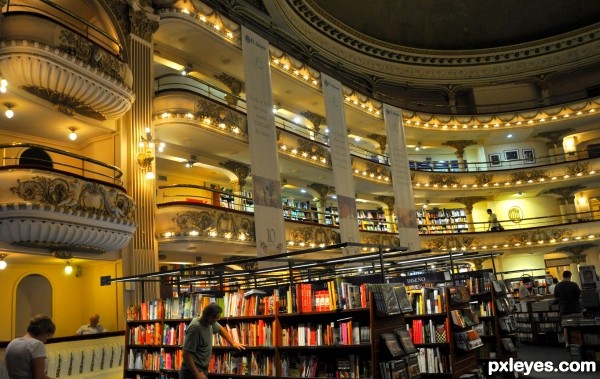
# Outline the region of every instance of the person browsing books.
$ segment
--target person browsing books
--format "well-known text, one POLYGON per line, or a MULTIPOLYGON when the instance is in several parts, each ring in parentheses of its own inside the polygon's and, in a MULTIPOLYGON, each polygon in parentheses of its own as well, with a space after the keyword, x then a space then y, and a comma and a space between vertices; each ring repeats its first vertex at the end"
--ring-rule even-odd
POLYGON ((27 329, 27 333, 22 337, 17 338, 11 341, 6 348, 5 355, 5 361, 9 378, 19 379, 20 378, 43 379, 49 379, 46 373, 46 369, 47 353, 44 345, 47 341, 54 333, 56 329, 55 324, 48 315, 38 314, 31 319, 27 329))
POLYGON ((491 209, 487 209, 488 219, 488 231, 498 231, 502 230, 496 214, 492 212, 492 210, 491 209))
POLYGON ((179 373, 179 379, 206 379, 213 346, 213 335, 218 333, 236 350, 241 351, 245 349, 245 345, 235 341, 225 328, 220 325, 218 321, 222 313, 222 309, 217 303, 211 303, 202 310, 201 317, 194 317, 186 330, 182 350, 183 361, 179 373))
POLYGON ((81 326, 76 332, 77 335, 86 335, 102 333, 106 332, 106 330, 103 326, 99 324, 100 318, 99 314, 92 314, 89 319, 90 323, 81 326))

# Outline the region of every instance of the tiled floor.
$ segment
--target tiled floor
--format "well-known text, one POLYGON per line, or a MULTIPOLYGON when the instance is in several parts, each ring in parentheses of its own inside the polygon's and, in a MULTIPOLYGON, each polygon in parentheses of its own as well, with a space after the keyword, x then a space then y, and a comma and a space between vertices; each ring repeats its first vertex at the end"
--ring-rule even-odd
MULTIPOLYGON (((553 366, 558 367, 559 362, 571 362, 570 353, 563 347, 538 346, 525 344, 520 344, 518 352, 518 357, 525 362, 535 362, 539 361, 544 362, 553 362, 553 366)), ((596 372, 590 372, 586 373, 582 372, 561 372, 543 373, 531 372, 528 376, 522 377, 526 379, 586 379, 590 378, 600 379, 600 367, 596 367, 596 372)))

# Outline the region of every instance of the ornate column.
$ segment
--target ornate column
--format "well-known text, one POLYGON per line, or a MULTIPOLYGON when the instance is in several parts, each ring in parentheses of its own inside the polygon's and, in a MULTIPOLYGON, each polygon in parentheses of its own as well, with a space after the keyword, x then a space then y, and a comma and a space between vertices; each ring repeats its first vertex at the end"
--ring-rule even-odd
POLYGON ((477 202, 484 201, 488 200, 484 197, 473 196, 471 197, 459 197, 450 199, 451 202, 457 202, 465 205, 466 214, 466 218, 468 225, 468 232, 476 232, 472 213, 473 205, 477 202))
MULTIPOLYGON (((307 185, 307 187, 317 192, 319 196, 317 204, 318 218, 318 222, 321 224, 325 224, 326 198, 328 194, 334 193, 335 189, 334 187, 318 183, 312 183, 307 185)), ((333 215, 332 217, 332 224, 333 222, 333 215)))
POLYGON ((244 82, 225 73, 221 73, 219 74, 215 74, 214 77, 219 80, 229 88, 232 93, 225 96, 225 99, 229 105, 233 107, 237 106, 237 102, 240 97, 240 94, 245 91, 245 84, 244 82))
MULTIPOLYGON (((128 38, 127 61, 133 73, 133 88, 136 98, 130 111, 121 121, 121 162, 125 173, 128 193, 134 198, 137 205, 135 219, 138 225, 137 231, 128 247, 122 250, 123 276, 129 276, 158 271, 158 247, 154 232, 154 217, 156 210, 155 181, 146 179, 145 172, 137 163, 137 156, 140 152, 138 144, 142 137, 147 137, 146 128, 150 128, 150 133, 155 137, 152 125, 153 73, 153 48, 152 37, 159 27, 158 18, 151 7, 142 5, 148 2, 133 1, 131 5, 117 13, 128 18, 120 20, 128 38)), ((124 298, 125 306, 159 296, 159 287, 157 283, 137 284, 126 284, 124 298)), ((154 172, 155 161, 150 164, 154 172)))
POLYGON ((452 147, 456 149, 455 154, 458 160, 459 171, 467 171, 464 162, 464 151, 466 147, 477 144, 476 142, 471 140, 458 140, 456 141, 451 141, 443 142, 442 145, 448 146, 452 147))
POLYGON ((550 160, 548 163, 557 163, 557 156, 564 153, 563 144, 563 140, 564 136, 573 133, 574 129, 567 128, 562 130, 550 131, 539 133, 533 136, 533 138, 542 138, 547 139, 546 145, 548 148, 548 155, 550 156, 550 160))
POLYGON ((397 233, 397 226, 396 221, 394 217, 395 197, 391 196, 378 196, 374 199, 382 202, 387 206, 384 209, 386 219, 386 223, 388 226, 388 232, 397 233))
POLYGON ((584 189, 585 187, 578 185, 572 186, 556 188, 545 191, 542 193, 547 193, 554 194, 559 196, 559 208, 562 217, 561 221, 564 223, 573 222, 577 222, 577 212, 575 204, 575 193, 580 190, 584 189))
MULTIPOLYGON (((372 139, 378 143, 378 148, 380 155, 384 155, 387 148, 387 136, 373 133, 366 136, 371 139, 372 139)), ((387 162, 388 161, 384 162, 387 163, 387 162)))
POLYGON ((243 189, 246 183, 248 176, 250 175, 251 169, 249 165, 234 161, 226 161, 218 165, 234 173, 238 179, 237 182, 233 183, 234 187, 233 189, 234 195, 238 195, 234 199, 234 209, 239 210, 246 211, 244 204, 242 200, 239 196, 243 196, 243 189))

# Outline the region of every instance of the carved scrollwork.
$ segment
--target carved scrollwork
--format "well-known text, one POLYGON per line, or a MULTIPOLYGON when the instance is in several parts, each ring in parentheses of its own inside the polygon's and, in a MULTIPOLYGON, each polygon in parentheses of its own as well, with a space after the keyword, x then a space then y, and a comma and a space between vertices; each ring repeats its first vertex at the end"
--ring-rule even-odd
POLYGON ((433 186, 450 187, 455 186, 453 187, 457 187, 460 185, 460 181, 455 177, 451 175, 441 174, 431 174, 433 175, 429 175, 429 183, 433 186))
POLYGON ((131 199, 112 188, 95 183, 82 183, 76 179, 50 178, 36 176, 29 180, 17 179, 17 187, 11 187, 11 191, 24 200, 29 201, 34 201, 73 211, 77 211, 112 218, 132 220, 134 215, 135 206, 131 199))

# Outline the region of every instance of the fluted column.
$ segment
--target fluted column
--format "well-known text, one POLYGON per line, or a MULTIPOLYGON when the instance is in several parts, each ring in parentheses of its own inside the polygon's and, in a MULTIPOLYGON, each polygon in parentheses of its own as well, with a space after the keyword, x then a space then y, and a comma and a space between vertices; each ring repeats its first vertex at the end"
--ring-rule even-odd
MULTIPOLYGON (((121 130, 121 137, 123 160, 126 164, 126 183, 128 192, 133 198, 137 206, 135 216, 137 230, 129 246, 122 251, 123 270, 123 276, 129 276, 158 271, 158 247, 154 232, 155 228, 154 217, 156 209, 155 188, 155 181, 146 179, 146 173, 137 163, 137 156, 140 152, 138 144, 142 136, 146 136, 145 128, 150 128, 152 136, 156 137, 152 128, 153 69, 153 52, 152 35, 158 28, 158 22, 155 16, 140 7, 138 3, 134 3, 130 9, 130 32, 129 36, 127 60, 133 75, 133 88, 136 98, 131 109, 122 121, 121 130)), ((136 303, 159 296, 159 286, 154 283, 143 284, 137 283, 133 285, 126 285, 124 299, 125 305, 136 303)), ((152 162, 152 169, 154 173, 155 162, 152 162)))

